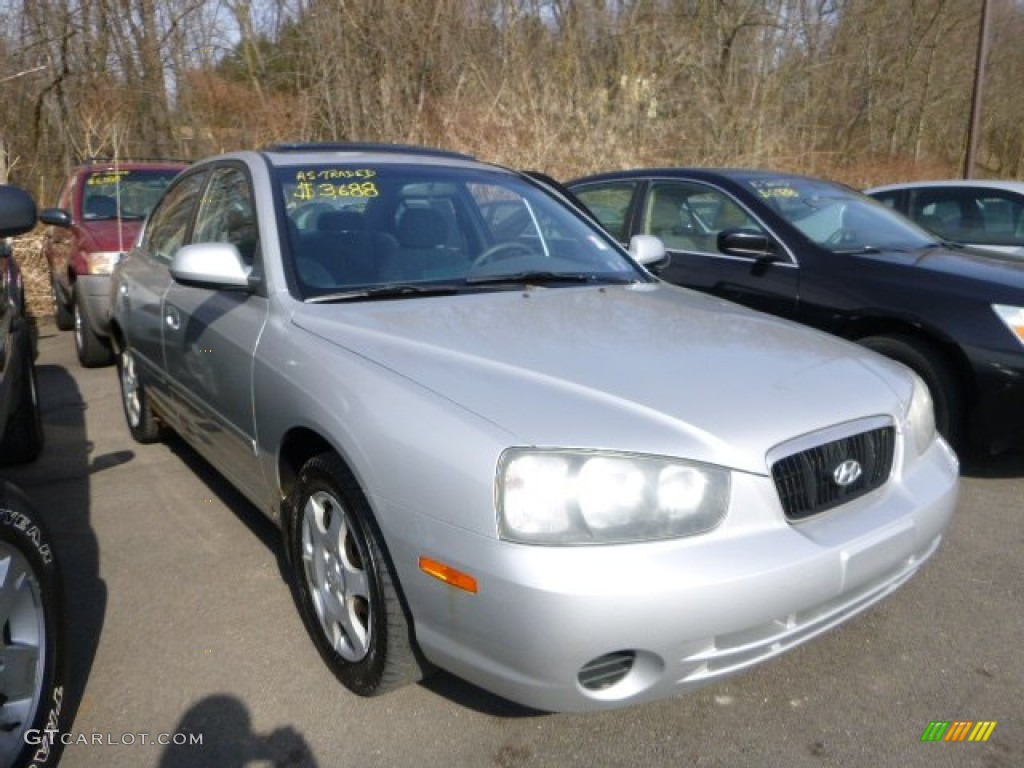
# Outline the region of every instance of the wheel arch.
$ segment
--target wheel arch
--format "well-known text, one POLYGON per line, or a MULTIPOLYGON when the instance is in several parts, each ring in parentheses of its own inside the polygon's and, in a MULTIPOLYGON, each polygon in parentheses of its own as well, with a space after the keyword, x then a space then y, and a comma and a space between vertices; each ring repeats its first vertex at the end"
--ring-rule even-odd
POLYGON ((287 507, 289 498, 298 481, 299 474, 303 465, 313 457, 329 451, 337 453, 334 446, 318 432, 308 427, 293 427, 286 432, 282 438, 276 460, 277 492, 278 497, 277 510, 277 523, 282 536, 285 559, 290 563, 292 559, 291 535, 287 507))
POLYGON ((942 356, 949 364, 963 395, 965 408, 976 399, 977 389, 970 363, 958 344, 940 332, 906 320, 882 318, 864 318, 857 321, 848 329, 847 338, 857 342, 872 336, 885 336, 909 338, 930 347, 942 356))
POLYGON ((293 427, 286 432, 281 441, 277 459, 277 475, 280 494, 282 499, 287 498, 296 484, 302 466, 313 457, 326 452, 335 452, 351 471, 350 465, 332 443, 317 431, 307 427, 293 427))
POLYGON ((110 319, 110 332, 109 337, 115 353, 119 355, 124 348, 124 334, 116 317, 112 315, 110 319))

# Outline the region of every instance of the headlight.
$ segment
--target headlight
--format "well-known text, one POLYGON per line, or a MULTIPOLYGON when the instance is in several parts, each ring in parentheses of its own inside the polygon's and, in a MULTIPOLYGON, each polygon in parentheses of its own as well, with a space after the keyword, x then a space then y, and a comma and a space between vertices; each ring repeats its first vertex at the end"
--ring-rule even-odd
POLYGON ((1024 343, 1024 308, 1005 305, 992 305, 993 310, 1019 342, 1024 343))
POLYGON ((521 449, 508 449, 499 461, 496 496, 500 535, 506 539, 525 543, 564 544, 617 543, 688 536, 708 531, 718 525, 724 517, 729 503, 730 479, 729 471, 712 466, 659 457, 602 452, 521 449))
POLYGON ((102 252, 99 251, 95 252, 87 252, 83 254, 87 269, 87 274, 110 274, 122 255, 121 251, 112 251, 102 252))
POLYGON ((906 420, 915 443, 918 454, 922 454, 929 447, 935 436, 935 422, 933 402, 929 391, 923 380, 917 374, 913 374, 913 389, 911 399, 907 409, 906 420))

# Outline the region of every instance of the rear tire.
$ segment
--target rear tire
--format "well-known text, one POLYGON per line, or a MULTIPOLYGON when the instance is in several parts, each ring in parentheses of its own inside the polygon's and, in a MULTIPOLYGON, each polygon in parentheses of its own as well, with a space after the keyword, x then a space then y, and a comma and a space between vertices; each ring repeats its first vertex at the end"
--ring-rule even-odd
POLYGON ((83 300, 76 290, 73 319, 74 335, 77 355, 80 363, 83 367, 90 368, 107 366, 114 362, 115 357, 109 340, 102 337, 95 333, 82 306, 83 300))
POLYGON ((907 335, 874 336, 861 339, 859 343, 868 348, 906 365, 921 377, 929 389, 934 405, 936 429, 956 449, 963 449, 962 441, 964 436, 964 403, 960 384, 947 358, 929 342, 907 335))
POLYGON ((56 279, 51 276, 51 293, 55 323, 58 329, 63 331, 72 330, 75 324, 73 311, 61 301, 56 279))
POLYGON ((350 471, 334 453, 326 453, 309 460, 302 468, 296 486, 287 500, 290 558, 299 608, 307 628, 323 660, 343 685, 360 696, 376 696, 423 678, 427 666, 419 659, 411 631, 411 622, 399 592, 397 579, 367 502, 350 471))
POLYGON ((141 380, 133 353, 126 345, 120 352, 117 358, 117 366, 123 410, 128 428, 135 441, 145 445, 159 441, 162 436, 162 428, 152 411, 145 388, 141 380))
POLYGON ((5 659, 0 674, 0 766, 56 766, 63 748, 60 735, 66 732, 68 707, 65 701, 67 673, 62 582, 48 531, 25 496, 10 483, 0 483, 0 658, 5 659))

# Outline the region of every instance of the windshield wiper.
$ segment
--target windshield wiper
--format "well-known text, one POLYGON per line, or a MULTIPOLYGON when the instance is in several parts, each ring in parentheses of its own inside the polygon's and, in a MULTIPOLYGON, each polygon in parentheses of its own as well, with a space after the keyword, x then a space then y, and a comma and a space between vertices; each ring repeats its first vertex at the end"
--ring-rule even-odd
MULTIPOLYGON (((841 249, 837 249, 832 252, 839 254, 879 254, 884 251, 876 246, 868 245, 864 245, 853 248, 841 249)), ((887 247, 885 251, 905 252, 905 249, 891 247, 887 247)))
POLYGON ((466 284, 473 286, 510 284, 519 285, 542 285, 558 283, 571 284, 589 284, 600 283, 627 284, 634 281, 627 278, 584 272, 573 273, 565 272, 539 271, 524 271, 514 273, 466 278, 466 284))
POLYGON ((448 284, 435 285, 395 284, 369 287, 315 296, 305 299, 305 303, 311 304, 341 302, 357 300, 375 300, 429 296, 454 295, 460 291, 460 287, 448 284))

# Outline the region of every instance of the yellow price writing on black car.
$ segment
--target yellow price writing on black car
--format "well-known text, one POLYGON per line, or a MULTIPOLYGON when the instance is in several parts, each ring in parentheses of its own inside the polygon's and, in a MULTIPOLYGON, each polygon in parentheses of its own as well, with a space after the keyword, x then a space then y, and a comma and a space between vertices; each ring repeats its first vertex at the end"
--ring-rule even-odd
POLYGON ((793 198, 800 197, 798 193, 793 187, 786 183, 782 182, 753 182, 752 184, 758 192, 761 197, 766 199, 777 198, 793 198))

